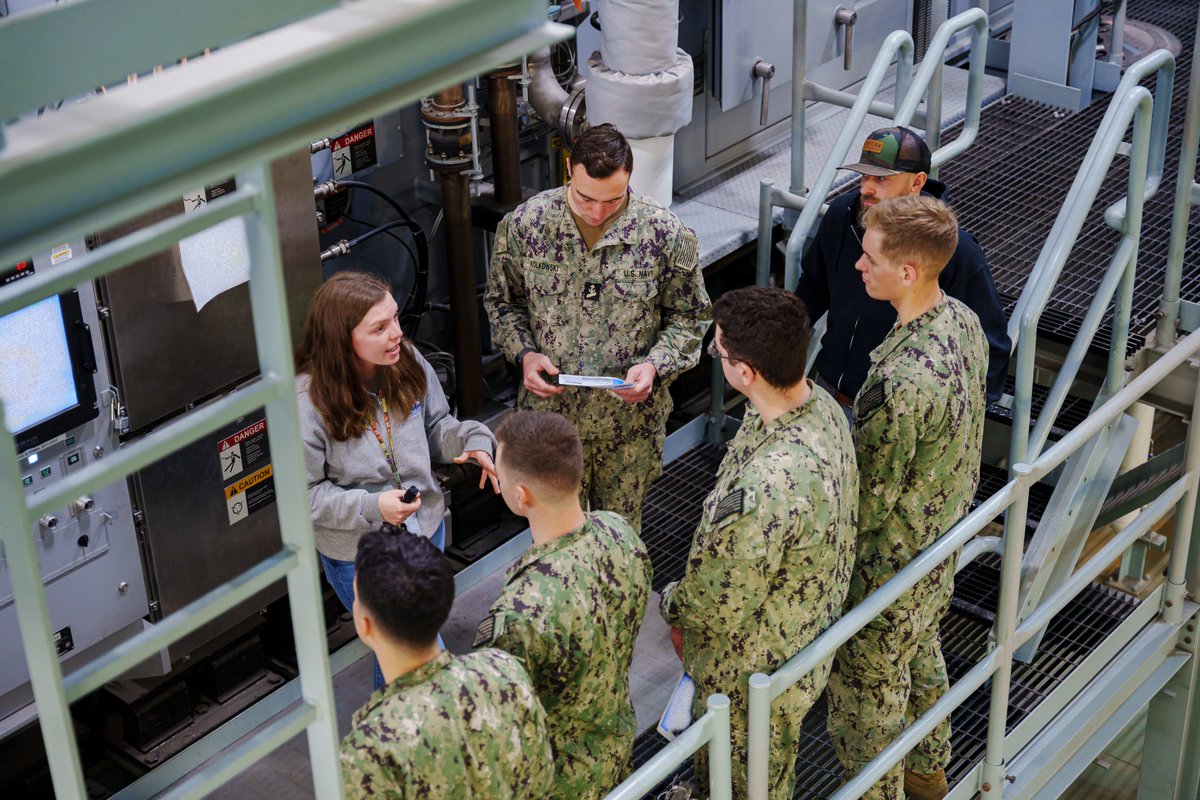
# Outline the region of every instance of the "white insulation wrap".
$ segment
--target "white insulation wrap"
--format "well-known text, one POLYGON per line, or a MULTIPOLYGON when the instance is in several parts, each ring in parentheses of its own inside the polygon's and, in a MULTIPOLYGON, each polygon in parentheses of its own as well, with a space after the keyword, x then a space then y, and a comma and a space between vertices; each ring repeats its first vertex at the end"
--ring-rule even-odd
POLYGON ((666 207, 671 206, 673 190, 673 154, 674 134, 665 136, 646 138, 632 138, 628 140, 633 153, 634 167, 631 177, 630 184, 634 191, 651 197, 666 207))
POLYGON ((692 114, 693 67, 690 55, 682 49, 676 49, 677 59, 672 69, 648 75, 636 75, 615 71, 601 61, 600 52, 594 52, 588 62, 589 75, 586 91, 588 120, 593 124, 612 123, 629 138, 647 138, 671 135, 690 121, 692 114))
POLYGON ((677 61, 679 4, 678 0, 602 0, 598 7, 601 23, 600 58, 611 70, 632 75, 647 75, 671 69, 677 61))

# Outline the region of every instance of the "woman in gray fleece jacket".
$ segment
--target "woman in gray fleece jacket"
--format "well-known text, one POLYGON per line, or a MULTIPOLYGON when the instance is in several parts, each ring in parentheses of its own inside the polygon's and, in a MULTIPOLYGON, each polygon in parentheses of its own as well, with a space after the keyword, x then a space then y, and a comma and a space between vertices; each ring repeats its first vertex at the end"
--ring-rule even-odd
POLYGON ((296 389, 315 540, 325 574, 348 611, 352 608, 354 561, 359 536, 385 522, 408 527, 409 531, 428 537, 441 549, 445 549, 444 496, 432 473, 432 463, 476 461, 482 468, 481 488, 488 479, 497 488, 493 462, 495 438, 483 423, 454 419, 433 368, 403 337, 397 318, 397 305, 386 282, 365 272, 341 272, 332 277, 315 293, 306 319, 304 340, 297 353, 296 389), (421 494, 411 504, 403 501, 404 489, 415 485, 421 494))

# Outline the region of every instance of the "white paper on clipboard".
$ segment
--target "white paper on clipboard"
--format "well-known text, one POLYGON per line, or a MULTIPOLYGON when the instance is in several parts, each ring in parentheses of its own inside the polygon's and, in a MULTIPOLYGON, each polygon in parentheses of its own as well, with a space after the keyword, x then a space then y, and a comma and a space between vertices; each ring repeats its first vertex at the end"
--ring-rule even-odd
POLYGON ((692 708, 696 690, 694 682, 687 673, 683 673, 671 695, 659 721, 657 731, 670 742, 692 724, 692 708))
POLYGON ((559 386, 571 386, 587 388, 615 389, 628 388, 634 385, 620 378, 601 376, 590 376, 560 373, 557 377, 559 386))

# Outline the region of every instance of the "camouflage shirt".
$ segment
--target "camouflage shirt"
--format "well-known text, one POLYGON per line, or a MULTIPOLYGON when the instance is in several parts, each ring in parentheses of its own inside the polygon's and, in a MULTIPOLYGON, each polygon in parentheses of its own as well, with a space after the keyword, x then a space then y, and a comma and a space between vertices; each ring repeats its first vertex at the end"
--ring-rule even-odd
POLYGON ((340 752, 346 798, 426 799, 455 800, 506 798, 545 798, 551 788, 553 768, 551 750, 546 734, 546 716, 522 665, 509 654, 493 650, 482 650, 457 658, 445 650, 435 659, 378 690, 354 716, 352 732, 343 740, 340 752))
POLYGON ((850 597, 855 604, 897 572, 945 532, 967 511, 979 480, 988 357, 987 342, 976 314, 958 299, 944 295, 941 302, 906 325, 897 324, 871 355, 872 365, 855 402, 855 447, 860 474, 859 533, 857 562, 850 597))
POLYGON ((554 540, 532 547, 509 568, 504 589, 477 633, 476 645, 488 643, 522 658, 547 713, 550 740, 554 748, 556 767, 554 798, 600 798, 628 774, 637 725, 627 683, 634 645, 646 608, 652 569, 645 546, 624 519, 611 512, 588 513, 585 525, 554 540))
MULTIPOLYGON (((725 692, 744 715, 747 680, 755 672, 770 673, 840 617, 853 561, 858 480, 850 435, 843 411, 826 391, 809 383, 813 393, 803 405, 766 424, 751 406, 719 469, 716 486, 706 500, 682 581, 663 590, 661 609, 667 623, 682 628, 684 665, 697 683, 699 705, 713 691, 725 692)), ((776 703, 776 708, 807 707, 823 685, 825 672, 818 669, 787 691, 776 703)))
POLYGON ((671 407, 667 384, 681 372, 697 365, 701 341, 712 314, 699 263, 697 238, 672 212, 648 198, 632 192, 627 207, 589 252, 568 207, 565 186, 536 195, 504 218, 498 226, 484 300, 495 342, 512 361, 526 348, 545 354, 562 372, 623 378, 631 367, 646 360, 655 366, 659 377, 649 399, 631 406, 610 392, 571 388, 555 398, 539 399, 521 388, 520 406, 560 412, 576 423, 585 439, 609 436, 615 429, 640 437, 639 423, 660 430, 671 407))

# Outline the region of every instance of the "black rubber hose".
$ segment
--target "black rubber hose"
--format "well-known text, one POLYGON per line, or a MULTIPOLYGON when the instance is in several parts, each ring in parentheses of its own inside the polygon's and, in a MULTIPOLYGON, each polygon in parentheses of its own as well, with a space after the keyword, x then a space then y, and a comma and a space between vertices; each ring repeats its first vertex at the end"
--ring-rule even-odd
POLYGON ((394 209, 403 221, 413 237, 417 252, 417 258, 414 287, 401 312, 402 319, 413 319, 413 330, 405 330, 407 335, 412 335, 423 314, 427 295, 429 252, 428 241, 423 230, 391 195, 366 182, 354 180, 336 180, 337 186, 349 189, 362 189, 378 196, 394 209))

